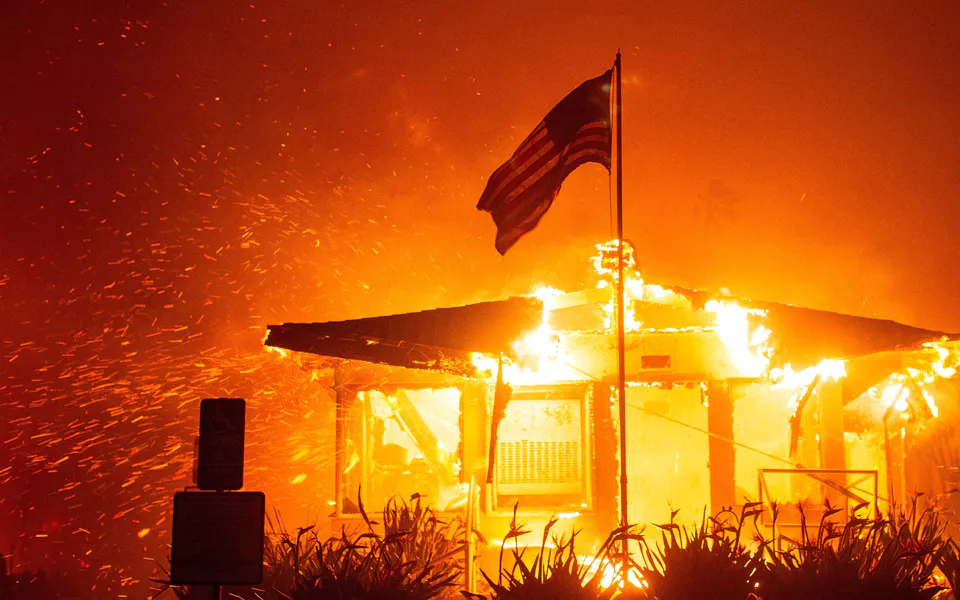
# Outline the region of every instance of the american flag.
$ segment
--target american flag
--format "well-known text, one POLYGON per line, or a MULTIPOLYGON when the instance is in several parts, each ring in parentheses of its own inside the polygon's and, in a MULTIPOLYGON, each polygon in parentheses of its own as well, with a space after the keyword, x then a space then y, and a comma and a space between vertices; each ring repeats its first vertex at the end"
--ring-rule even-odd
POLYGON ((525 234, 534 228, 551 205, 566 177, 579 166, 588 162, 599 162, 609 169, 611 161, 610 94, 612 69, 602 75, 584 82, 553 108, 508 160, 491 175, 477 206, 479 210, 490 212, 497 227, 496 248, 502 255, 525 234))

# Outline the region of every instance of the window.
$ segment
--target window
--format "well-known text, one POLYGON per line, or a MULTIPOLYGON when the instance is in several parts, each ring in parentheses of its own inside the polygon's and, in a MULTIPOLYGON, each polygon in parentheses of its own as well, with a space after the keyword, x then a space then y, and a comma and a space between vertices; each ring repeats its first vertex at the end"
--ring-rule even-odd
POLYGON ((444 510, 464 500, 459 482, 460 466, 460 413, 461 391, 455 388, 413 390, 399 389, 389 394, 382 391, 361 391, 348 410, 344 444, 344 513, 357 512, 356 497, 361 484, 363 502, 368 510, 380 510, 391 497, 398 496, 407 501, 415 493, 424 497, 424 502, 444 510))
POLYGON ((504 416, 498 428, 496 478, 497 505, 502 508, 511 506, 518 500, 521 507, 569 506, 573 508, 581 508, 589 504, 590 470, 589 406, 586 390, 582 385, 545 387, 517 388, 507 404, 504 416))

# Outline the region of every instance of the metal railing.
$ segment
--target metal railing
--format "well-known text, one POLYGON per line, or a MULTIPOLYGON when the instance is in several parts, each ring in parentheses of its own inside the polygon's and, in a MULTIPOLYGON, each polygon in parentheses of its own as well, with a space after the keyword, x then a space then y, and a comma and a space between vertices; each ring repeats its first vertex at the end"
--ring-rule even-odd
MULTIPOLYGON (((851 509, 860 506, 870 506, 872 516, 879 510, 879 483, 878 470, 828 469, 759 469, 758 475, 759 501, 766 506, 761 516, 764 520, 769 510, 767 504, 778 499, 771 494, 768 475, 785 475, 791 477, 801 477, 808 481, 797 486, 802 494, 792 493, 788 501, 781 501, 779 505, 785 508, 777 525, 784 527, 801 527, 801 521, 791 522, 782 518, 788 515, 790 506, 802 505, 804 509, 831 508, 840 509, 837 521, 846 521, 849 517, 851 509), (811 495, 817 501, 811 502, 811 495)), ((815 525, 820 519, 809 519, 808 524, 815 525)))

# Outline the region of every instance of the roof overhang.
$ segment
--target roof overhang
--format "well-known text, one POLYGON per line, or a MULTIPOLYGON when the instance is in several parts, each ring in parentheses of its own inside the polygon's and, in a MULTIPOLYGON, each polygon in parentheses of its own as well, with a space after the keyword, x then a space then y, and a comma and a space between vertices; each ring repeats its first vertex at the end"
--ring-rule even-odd
POLYGON ((542 302, 535 298, 510 298, 505 300, 386 316, 320 323, 289 323, 269 326, 265 345, 300 352, 419 369, 432 369, 465 376, 476 375, 471 359, 473 353, 480 352, 494 355, 510 351, 513 342, 541 325, 543 312, 542 302))
MULTIPOLYGON (((543 303, 536 298, 522 297, 470 305, 385 316, 319 323, 289 323, 268 326, 266 345, 315 355, 409 368, 434 370, 453 375, 475 377, 477 373, 471 358, 474 353, 494 355, 511 353, 513 343, 542 324, 543 303)), ((824 359, 848 359, 881 353, 921 349, 924 343, 960 338, 943 332, 913 327, 892 321, 853 316, 781 304, 726 297, 673 286, 672 291, 687 296, 695 310, 703 308, 708 299, 733 300, 742 306, 765 311, 764 324, 773 332, 777 362, 799 370, 815 365, 824 359)))
POLYGON ((855 316, 776 303, 721 296, 674 286, 669 289, 688 297, 696 308, 702 308, 707 300, 733 300, 742 306, 765 311, 764 325, 772 331, 776 342, 775 355, 782 364, 790 363, 796 371, 818 364, 822 359, 844 359, 875 354, 881 352, 917 349, 930 342, 960 339, 960 335, 909 326, 894 321, 855 316))

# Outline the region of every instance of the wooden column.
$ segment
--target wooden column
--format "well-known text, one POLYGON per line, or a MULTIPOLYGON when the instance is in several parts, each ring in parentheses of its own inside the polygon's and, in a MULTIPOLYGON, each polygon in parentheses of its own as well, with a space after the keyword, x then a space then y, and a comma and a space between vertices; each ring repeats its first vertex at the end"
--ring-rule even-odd
POLYGON ((466 382, 462 387, 461 412, 461 456, 462 466, 460 478, 462 483, 468 483, 472 477, 480 484, 486 481, 487 449, 486 414, 486 402, 488 391, 492 396, 492 386, 480 381, 466 382))
POLYGON ((711 513, 715 514, 724 506, 732 506, 736 503, 735 492, 735 458, 733 442, 734 435, 733 422, 733 403, 728 381, 710 381, 707 388, 708 409, 709 451, 710 490, 711 513))
POLYGON ((619 513, 618 484, 619 466, 617 432, 613 419, 614 408, 612 401, 611 386, 609 382, 599 382, 592 385, 592 414, 594 449, 594 486, 593 495, 595 512, 598 517, 598 531, 610 531, 617 527, 617 517, 619 513))
POLYGON ((341 516, 344 512, 344 504, 345 498, 344 489, 345 485, 344 478, 344 461, 347 437, 346 432, 349 410, 357 397, 358 391, 356 387, 344 385, 339 374, 339 365, 335 369, 335 381, 334 388, 336 400, 335 427, 335 450, 334 454, 335 474, 335 516, 341 516))
MULTIPOLYGON (((838 381, 827 381, 822 383, 817 394, 818 404, 820 467, 826 469, 846 469, 846 461, 844 434, 842 384, 838 381)), ((843 506, 847 498, 838 490, 830 486, 824 486, 825 497, 834 506, 843 506)), ((829 479, 842 486, 847 486, 846 476, 841 475, 829 475, 829 479)))
POLYGON ((343 512, 343 457, 345 440, 344 431, 346 414, 340 364, 335 364, 334 369, 335 417, 335 449, 334 453, 335 485, 335 507, 334 516, 339 517, 343 512))

